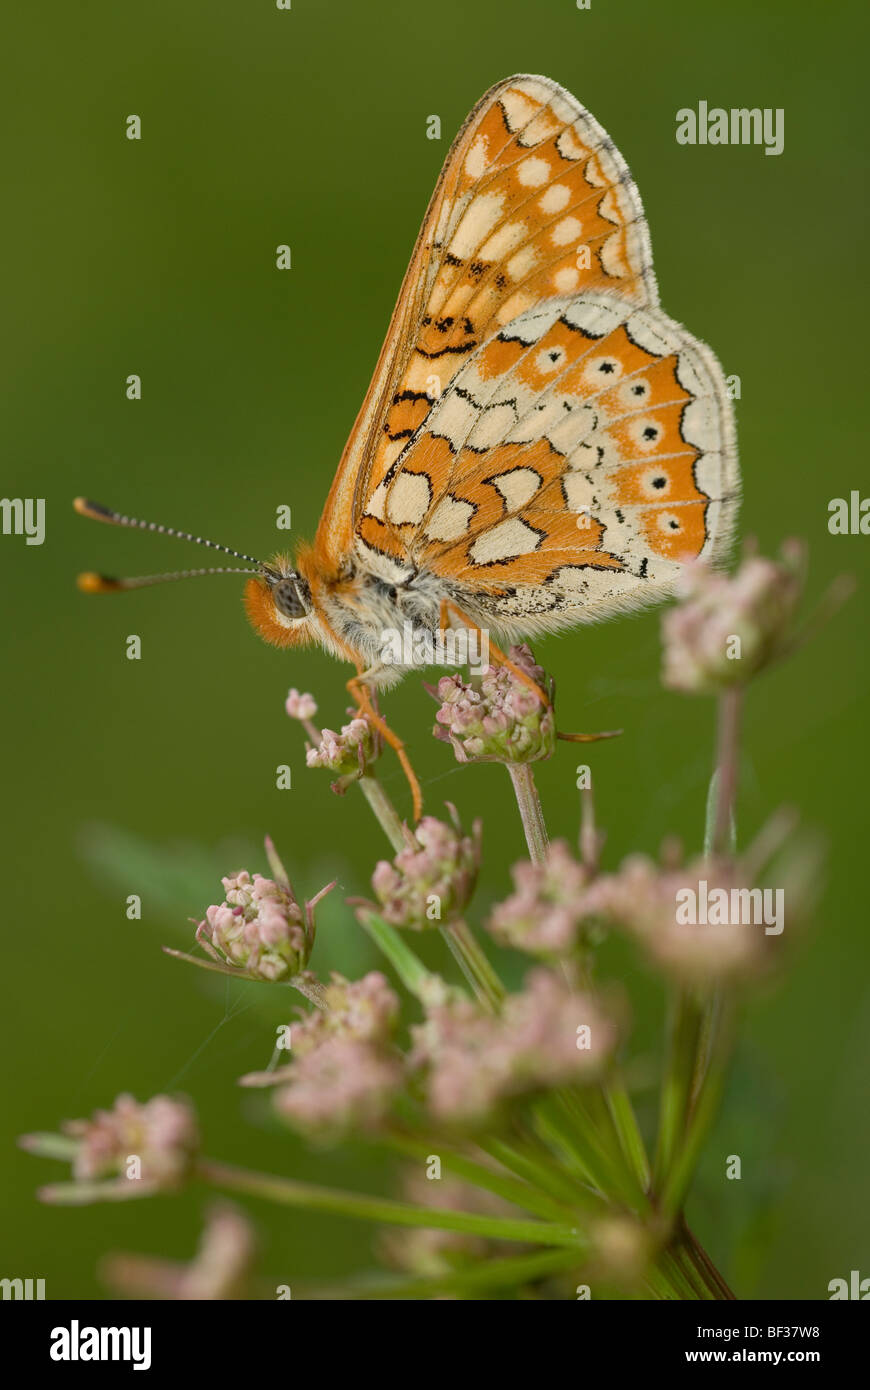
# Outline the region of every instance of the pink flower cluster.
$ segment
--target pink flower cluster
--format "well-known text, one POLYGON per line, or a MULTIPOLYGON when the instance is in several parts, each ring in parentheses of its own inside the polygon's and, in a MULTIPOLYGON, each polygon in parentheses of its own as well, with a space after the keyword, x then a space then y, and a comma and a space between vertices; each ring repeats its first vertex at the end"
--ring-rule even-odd
POLYGON ((802 592, 803 549, 797 543, 784 545, 780 562, 757 556, 747 558, 733 576, 714 572, 702 563, 687 567, 676 591, 680 602, 665 614, 662 621, 663 651, 663 683, 669 688, 690 693, 714 693, 723 688, 744 683, 779 654, 802 592))
POLYGON ((404 1066, 392 1042, 399 1014, 399 1000, 381 973, 373 971, 354 983, 334 974, 324 993, 325 1009, 313 1012, 291 1028, 291 1063, 273 1073, 246 1078, 248 1084, 278 1085, 274 1103, 279 1114, 310 1137, 335 1142, 350 1130, 373 1131, 383 1122, 404 1079, 404 1066))
POLYGON ((359 775, 375 755, 375 740, 370 726, 366 718, 356 717, 341 728, 339 733, 324 728, 318 747, 308 747, 306 754, 306 763, 309 768, 325 768, 340 776, 359 775))
POLYGON ((543 864, 520 861, 511 871, 515 887, 514 893, 494 909, 487 924, 490 934, 501 944, 545 957, 557 957, 571 953, 577 945, 580 929, 585 920, 596 915, 595 892, 590 886, 590 875, 578 861, 564 841, 556 841, 549 846, 543 864))
POLYGON ((492 1015, 469 999, 458 999, 429 1009, 425 1023, 413 1029, 414 1047, 411 1061, 424 1071, 428 1107, 437 1119, 457 1125, 481 1124, 491 1117, 502 1102, 554 1086, 591 1080, 600 1074, 616 1043, 616 1026, 590 997, 573 991, 560 974, 540 967, 529 974, 522 991, 508 996, 499 1015, 492 1015))
POLYGON ((170 1189, 179 1185, 188 1174, 200 1143, 195 1117, 187 1102, 164 1096, 157 1096, 140 1105, 130 1094, 120 1094, 111 1110, 97 1110, 90 1119, 69 1121, 62 1126, 65 1134, 79 1141, 73 1164, 73 1177, 79 1181, 127 1176, 128 1161, 135 1156, 139 1161, 139 1176, 144 1183, 170 1189))
POLYGON ((208 907, 205 920, 198 925, 196 939, 220 959, 261 979, 272 981, 298 974, 306 965, 309 943, 302 910, 292 897, 273 880, 243 870, 233 876, 222 879, 226 897, 223 903, 208 907))
MULTIPOLYGON (((443 676, 432 693, 442 702, 436 714, 435 736, 452 745, 458 761, 500 761, 509 763, 528 762, 550 757, 555 747, 555 721, 551 703, 544 704, 536 690, 507 666, 489 666, 481 676, 465 683, 459 675, 443 676)), ((552 701, 551 683, 543 669, 536 665, 528 646, 510 647, 509 658, 552 701)))
POLYGON ((469 836, 463 833, 454 808, 448 805, 453 824, 448 824, 430 816, 423 817, 415 829, 416 844, 400 850, 392 862, 380 861, 373 872, 372 885, 382 917, 393 925, 417 930, 444 924, 462 914, 474 890, 480 861, 481 825, 476 821, 469 836))

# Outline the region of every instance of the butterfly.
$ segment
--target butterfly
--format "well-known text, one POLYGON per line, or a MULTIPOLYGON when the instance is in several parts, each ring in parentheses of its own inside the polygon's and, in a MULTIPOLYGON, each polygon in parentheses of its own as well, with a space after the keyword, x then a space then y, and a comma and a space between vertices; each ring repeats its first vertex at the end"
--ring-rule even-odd
MULTIPOLYGON (((480 628, 507 643, 613 616, 666 597, 688 562, 721 558, 734 527, 740 488, 733 414, 721 369, 712 351, 660 309, 644 210, 627 165, 602 127, 568 92, 546 77, 519 75, 495 84, 473 109, 451 147, 422 225, 371 383, 339 463, 313 543, 265 563, 187 533, 134 520, 79 498, 77 510, 96 519, 184 536, 252 563, 244 597, 248 618, 263 638, 283 649, 314 642, 357 667, 348 689, 401 756, 420 812, 420 792, 403 746, 372 705, 372 693, 401 679, 408 666, 383 660, 384 632, 480 628)), ((165 576, 120 581, 88 574, 79 583, 91 591, 135 587, 165 576)))

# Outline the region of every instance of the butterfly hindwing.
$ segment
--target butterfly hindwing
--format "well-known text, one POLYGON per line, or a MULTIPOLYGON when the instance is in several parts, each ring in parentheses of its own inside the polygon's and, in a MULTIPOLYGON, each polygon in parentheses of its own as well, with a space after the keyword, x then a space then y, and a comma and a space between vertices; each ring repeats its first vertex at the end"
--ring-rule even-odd
POLYGON ((591 619, 663 596, 688 560, 715 557, 729 535, 737 502, 738 483, 731 409, 718 363, 711 352, 655 306, 636 308, 617 296, 597 294, 548 301, 505 325, 469 357, 370 499, 358 529, 359 544, 373 555, 387 555, 439 575, 450 592, 463 594, 466 613, 531 636, 535 628, 591 619))

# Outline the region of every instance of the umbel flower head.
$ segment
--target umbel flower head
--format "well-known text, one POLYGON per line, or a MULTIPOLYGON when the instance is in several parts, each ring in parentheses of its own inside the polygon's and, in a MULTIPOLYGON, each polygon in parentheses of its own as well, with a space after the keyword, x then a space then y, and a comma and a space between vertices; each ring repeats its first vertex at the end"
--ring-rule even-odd
POLYGON ((772 890, 752 889, 752 880, 741 864, 704 859, 684 865, 660 865, 642 854, 628 856, 617 873, 599 877, 593 889, 600 917, 633 936, 656 965, 684 985, 699 988, 735 983, 763 974, 771 964, 772 950, 769 933, 782 931, 769 909, 786 901, 787 889, 780 890, 781 897, 767 896, 772 890))
POLYGON ((251 1074, 241 1079, 247 1086, 276 1086, 275 1108, 281 1116, 310 1137, 333 1143, 352 1130, 368 1132, 378 1129, 404 1082, 404 1064, 393 1043, 400 1002, 381 972, 371 972, 357 982, 350 982, 335 973, 323 992, 323 1009, 313 1012, 291 1028, 291 1063, 275 1071, 251 1074))
POLYGON ((209 906, 204 919, 196 924, 196 940, 212 959, 213 964, 164 946, 166 953, 198 965, 255 980, 300 982, 313 947, 316 928, 313 908, 335 884, 329 884, 303 906, 298 903, 288 876, 271 840, 266 838, 266 852, 275 877, 269 878, 243 870, 222 879, 225 895, 223 902, 209 906))
POLYGON ((551 757, 556 739, 555 719, 552 706, 553 686, 549 677, 535 662, 528 646, 511 646, 508 653, 511 662, 528 680, 504 665, 487 667, 481 675, 465 683, 459 675, 443 676, 431 692, 442 704, 436 714, 435 737, 451 744, 458 761, 498 761, 508 763, 530 762, 551 757), (547 703, 543 702, 540 691, 547 695, 547 703))
POLYGON ((746 682, 782 652, 804 584, 804 551, 798 541, 784 544, 779 562, 755 555, 746 558, 733 576, 714 572, 701 563, 687 567, 677 587, 679 603, 665 614, 662 621, 664 655, 663 682, 669 688, 690 693, 711 693, 746 682))
POLYGON ((90 1118, 64 1122, 61 1135, 39 1134, 24 1136, 20 1142, 27 1151, 71 1161, 74 1183, 42 1189, 43 1200, 67 1203, 146 1196, 158 1191, 173 1191, 179 1188, 190 1174, 199 1148, 199 1137, 195 1114, 186 1100, 159 1095, 141 1104, 128 1094, 120 1094, 110 1110, 97 1110, 90 1118))
POLYGON ((511 869, 515 892, 494 908, 487 925, 494 939, 501 944, 547 958, 564 956, 571 953, 578 943, 580 930, 584 921, 597 915, 597 905, 592 875, 576 858, 563 840, 550 843, 541 864, 522 860, 511 869))
POLYGON ((392 862, 380 861, 373 872, 372 884, 381 916, 392 925, 417 930, 444 924, 460 916, 469 902, 475 886, 481 855, 481 823, 475 820, 470 836, 463 832, 455 807, 448 803, 451 824, 430 816, 423 817, 414 832, 416 843, 400 850, 392 862))
POLYGON ((376 737, 366 717, 354 717, 337 732, 327 729, 323 730, 317 747, 308 747, 306 754, 306 763, 309 768, 326 768, 341 778, 357 778, 374 759, 378 751, 376 737))
POLYGON ((307 963, 309 944, 302 911, 297 903, 274 880, 242 870, 234 876, 222 878, 226 900, 207 909, 205 918, 197 927, 197 940, 217 958, 257 978, 272 981, 299 974, 307 963))
POLYGON ((469 999, 456 999, 429 1009, 425 1023, 413 1029, 414 1049, 411 1060, 423 1069, 428 1107, 436 1119, 458 1125, 480 1125, 493 1117, 501 1103, 563 1084, 593 1080, 600 1075, 616 1044, 616 1025, 590 996, 574 991, 559 972, 540 967, 529 974, 521 992, 508 995, 499 1015, 491 1015, 469 999))

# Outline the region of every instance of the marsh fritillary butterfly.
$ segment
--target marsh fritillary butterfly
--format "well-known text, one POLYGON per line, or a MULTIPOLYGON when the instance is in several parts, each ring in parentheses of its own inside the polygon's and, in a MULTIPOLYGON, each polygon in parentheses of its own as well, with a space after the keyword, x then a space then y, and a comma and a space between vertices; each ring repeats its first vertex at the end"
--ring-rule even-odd
MULTIPOLYGON (((395 683, 405 671, 381 660, 384 630, 478 626, 509 642, 604 618, 665 597, 688 561, 720 555, 734 525, 739 485, 732 411, 716 356, 660 309, 646 221, 630 171, 607 134, 570 94, 545 77, 517 76, 498 83, 475 106, 451 148, 421 229, 369 390, 338 467, 313 544, 302 548, 292 564, 281 556, 267 565, 229 550, 254 566, 245 592, 248 617, 263 638, 283 648, 314 642, 356 665, 353 693, 402 756, 419 806, 419 791, 399 742, 371 707, 370 690, 395 683)), ((99 520, 178 534, 79 499, 78 510, 99 520)), ((87 574, 81 587, 94 591, 135 587, 161 579, 115 580, 87 574)))

